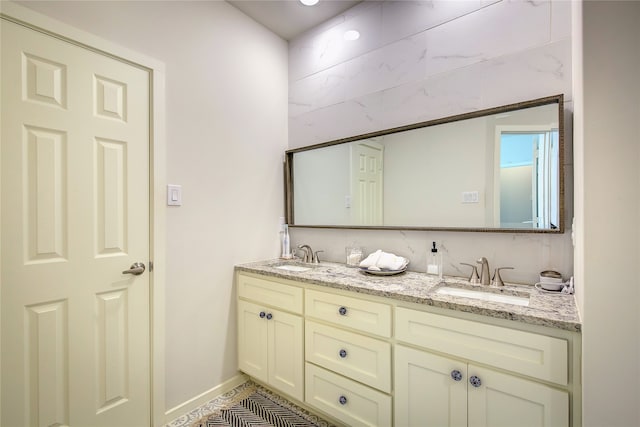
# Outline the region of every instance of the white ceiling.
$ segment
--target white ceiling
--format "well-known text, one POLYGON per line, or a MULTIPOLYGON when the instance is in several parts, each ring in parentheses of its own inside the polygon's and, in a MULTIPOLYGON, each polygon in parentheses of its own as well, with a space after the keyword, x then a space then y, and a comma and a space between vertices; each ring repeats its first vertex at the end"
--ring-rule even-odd
POLYGON ((342 0, 321 0, 315 6, 304 6, 297 0, 226 0, 231 4, 249 16, 286 40, 290 40, 302 33, 336 16, 362 1, 342 0))

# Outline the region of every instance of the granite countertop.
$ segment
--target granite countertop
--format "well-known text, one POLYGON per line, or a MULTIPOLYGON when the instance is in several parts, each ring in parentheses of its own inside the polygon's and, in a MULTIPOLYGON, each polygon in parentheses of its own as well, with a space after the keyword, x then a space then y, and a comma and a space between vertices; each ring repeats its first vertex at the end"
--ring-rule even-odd
POLYGON ((305 264, 276 259, 243 264, 234 267, 238 271, 254 273, 311 284, 414 303, 424 304, 437 307, 515 321, 524 323, 580 332, 581 324, 574 295, 547 293, 529 285, 517 285, 507 284, 503 287, 497 288, 470 284, 463 278, 445 276, 445 285, 453 287, 475 287, 479 290, 514 295, 529 295, 529 306, 523 306, 438 294, 434 292, 437 288, 444 286, 437 277, 410 271, 391 276, 375 276, 362 272, 357 268, 350 268, 344 264, 324 262, 320 264, 305 264), (283 270, 275 267, 284 264, 289 264, 312 267, 308 270, 299 272, 283 270))

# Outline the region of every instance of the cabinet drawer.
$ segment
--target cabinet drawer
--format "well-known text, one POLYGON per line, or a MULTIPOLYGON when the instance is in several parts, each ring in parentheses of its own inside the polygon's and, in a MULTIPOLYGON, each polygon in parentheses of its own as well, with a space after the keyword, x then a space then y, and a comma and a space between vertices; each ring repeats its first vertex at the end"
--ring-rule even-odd
POLYGON ((385 304, 329 293, 311 290, 307 290, 305 302, 306 315, 342 326, 384 337, 391 337, 391 306, 385 304))
POLYGON ((566 340, 460 319, 403 308, 396 308, 396 338, 401 341, 485 364, 563 385, 568 384, 568 345, 566 340))
POLYGON ((255 301, 262 304, 281 309, 295 313, 301 314, 303 305, 303 289, 299 287, 287 285, 274 281, 267 280, 250 276, 238 274, 238 293, 239 297, 255 301))
POLYGON ((310 405, 335 417, 350 426, 391 426, 391 397, 387 395, 314 365, 307 363, 305 369, 305 380, 306 402, 310 405))
POLYGON ((391 392, 391 345, 387 342, 357 334, 307 320, 305 324, 305 346, 306 360, 386 392, 391 392))

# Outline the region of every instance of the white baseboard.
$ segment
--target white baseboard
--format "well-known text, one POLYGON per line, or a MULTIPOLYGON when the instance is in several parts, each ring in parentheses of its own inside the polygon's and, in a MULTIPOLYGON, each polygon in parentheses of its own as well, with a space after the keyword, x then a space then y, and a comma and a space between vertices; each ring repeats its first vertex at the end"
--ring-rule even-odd
POLYGON ((186 414, 195 409, 201 406, 207 402, 218 397, 223 394, 246 382, 248 378, 245 374, 239 373, 237 375, 226 381, 174 407, 165 412, 165 424, 169 423, 179 417, 186 414))

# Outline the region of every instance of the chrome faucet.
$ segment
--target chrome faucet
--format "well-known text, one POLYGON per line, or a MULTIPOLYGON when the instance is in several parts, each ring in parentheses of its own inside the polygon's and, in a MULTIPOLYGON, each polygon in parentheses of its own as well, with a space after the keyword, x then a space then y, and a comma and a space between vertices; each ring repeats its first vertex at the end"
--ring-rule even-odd
POLYGON ((298 249, 301 249, 304 253, 302 260, 302 262, 309 263, 313 262, 313 252, 310 246, 308 245, 298 245, 298 249))
POLYGON ((476 263, 481 264, 480 279, 481 286, 482 285, 490 285, 490 273, 489 268, 488 261, 484 256, 476 261, 476 263))

